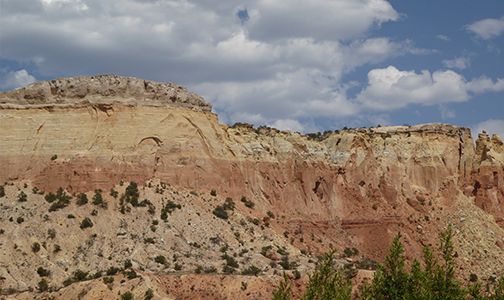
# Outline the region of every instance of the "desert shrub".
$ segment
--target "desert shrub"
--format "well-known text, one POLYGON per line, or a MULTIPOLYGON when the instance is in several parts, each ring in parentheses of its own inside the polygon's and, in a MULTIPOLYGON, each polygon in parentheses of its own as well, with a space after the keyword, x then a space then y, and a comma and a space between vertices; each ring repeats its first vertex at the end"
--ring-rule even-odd
POLYGON ((26 192, 25 194, 22 190, 18 195, 18 197, 17 197, 19 202, 25 202, 27 201, 27 197, 26 192))
POLYGON ((124 265, 124 269, 128 269, 128 268, 132 267, 132 263, 130 259, 126 259, 128 260, 125 260, 124 265))
POLYGON ((225 260, 226 260, 226 265, 233 268, 238 268, 239 266, 238 262, 235 259, 235 258, 226 254, 225 254, 220 257, 225 260))
POLYGON ((154 297, 153 290, 149 288, 146 292, 144 296, 146 297, 143 299, 147 300, 151 300, 154 297))
POLYGON ((80 206, 84 205, 88 203, 88 199, 86 194, 82 193, 78 195, 77 198, 76 204, 79 206, 80 206))
POLYGON ((157 263, 165 265, 167 262, 166 258, 164 257, 166 256, 160 255, 159 255, 155 257, 155 262, 157 262, 157 263))
POLYGON ((212 196, 216 196, 217 194, 216 195, 216 190, 211 190, 210 195, 212 196))
POLYGON ((208 274, 212 273, 216 273, 217 271, 217 269, 216 268, 212 266, 213 267, 206 268, 204 269, 204 273, 208 274))
POLYGON ((102 190, 100 189, 95 189, 95 193, 92 199, 93 199, 93 204, 102 208, 107 209, 108 205, 109 204, 105 201, 104 200, 102 194, 102 190))
POLYGON ((47 282, 46 280, 43 280, 39 281, 37 285, 39 286, 37 287, 39 291, 40 292, 44 292, 48 291, 49 287, 47 282))
POLYGON ((24 222, 24 218, 22 217, 18 217, 16 220, 17 223, 20 224, 24 222))
POLYGON ((114 282, 114 278, 112 277, 105 277, 104 276, 103 281, 105 284, 109 284, 114 282))
POLYGON ((229 210, 233 211, 235 208, 235 204, 231 197, 227 197, 225 200, 225 202, 222 207, 225 210, 229 210))
POLYGON ((201 266, 197 266, 197 268, 195 270, 195 274, 201 274, 202 270, 202 267, 201 266))
POLYGON ((137 277, 137 273, 132 269, 128 270, 130 271, 124 271, 123 273, 127 278, 131 280, 132 279, 136 278, 137 277))
POLYGON ((41 277, 49 276, 50 272, 46 269, 42 268, 44 267, 39 267, 37 270, 38 275, 41 277))
POLYGON ((252 265, 247 268, 243 270, 241 274, 244 275, 252 275, 256 276, 261 273, 261 270, 253 265, 252 265))
POLYGON ((155 244, 155 242, 154 238, 150 237, 146 238, 144 238, 144 242, 145 244, 149 244, 149 243, 151 244, 155 244))
POLYGON ((40 251, 41 247, 39 243, 38 242, 34 242, 31 247, 31 248, 34 253, 38 253, 36 252, 40 251))
POLYGON ((53 161, 57 159, 57 155, 53 155, 50 160, 53 161))
POLYGON ((108 276, 112 276, 117 274, 120 270, 121 269, 117 267, 113 267, 113 266, 108 269, 107 268, 106 275, 108 276))
POLYGON ((190 191, 190 194, 197 196, 198 196, 198 193, 194 191, 190 191))
POLYGON ((68 213, 67 218, 72 219, 76 218, 75 217, 73 214, 69 214, 68 213))
POLYGON ((110 196, 114 197, 116 200, 118 196, 118 192, 113 189, 110 189, 110 196))
POLYGON ((176 263, 175 262, 174 269, 178 271, 182 270, 182 266, 180 264, 176 263))
POLYGON ((267 215, 271 218, 275 218, 275 216, 273 212, 269 211, 268 210, 267 215))
POLYGON ((0 186, 0 198, 5 196, 5 190, 4 186, 0 186))
POLYGON ((132 300, 133 298, 133 294, 129 291, 125 292, 125 293, 121 295, 121 299, 124 300, 132 300))
POLYGON ((90 218, 86 217, 82 222, 81 221, 80 228, 83 229, 90 227, 93 227, 93 224, 90 218))
POLYGON ((217 206, 212 212, 213 214, 219 218, 224 219, 228 219, 228 217, 229 217, 227 213, 222 206, 217 206))
POLYGON ((56 244, 54 246, 54 253, 60 252, 62 250, 60 245, 56 244))

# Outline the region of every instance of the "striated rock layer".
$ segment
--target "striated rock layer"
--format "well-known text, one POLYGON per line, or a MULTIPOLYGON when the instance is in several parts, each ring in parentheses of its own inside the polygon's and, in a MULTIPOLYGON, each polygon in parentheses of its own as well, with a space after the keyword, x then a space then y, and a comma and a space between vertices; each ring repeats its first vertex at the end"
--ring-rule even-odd
MULTIPOLYGON (((405 236, 417 242, 406 245, 419 255, 422 245, 433 244, 443 227, 422 220, 440 219, 458 211, 463 203, 470 202, 496 217, 495 222, 504 227, 504 146, 497 134, 490 138, 486 133, 479 134, 475 145, 469 129, 440 123, 407 126, 353 129, 327 134, 315 141, 297 133, 266 128, 255 130, 246 124, 231 127, 218 122, 218 116, 210 112, 211 106, 200 97, 179 86, 116 76, 81 77, 34 83, 22 89, 0 93, 0 181, 26 181, 45 191, 56 191, 60 186, 70 192, 85 192, 98 188, 108 190, 122 181, 142 182, 155 178, 179 188, 201 191, 217 190, 218 194, 238 199, 243 195, 255 201, 257 210, 263 213, 270 210, 277 214, 291 216, 285 228, 293 230, 315 227, 335 236, 344 229, 347 241, 351 241, 376 257, 384 257, 391 235, 390 226, 401 226, 408 221, 418 227, 405 236)), ((495 239, 488 243, 495 248, 495 239)), ((445 224, 455 220, 440 220, 445 224)))

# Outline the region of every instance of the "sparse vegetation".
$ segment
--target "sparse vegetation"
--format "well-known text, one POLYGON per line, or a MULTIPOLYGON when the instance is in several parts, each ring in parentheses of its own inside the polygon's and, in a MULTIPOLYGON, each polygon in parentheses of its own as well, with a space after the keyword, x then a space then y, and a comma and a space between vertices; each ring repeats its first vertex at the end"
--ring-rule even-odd
POLYGON ((49 194, 45 196, 45 200, 50 203, 52 203, 51 207, 49 208, 49 212, 51 212, 56 211, 65 207, 69 205, 72 198, 72 197, 66 194, 60 186, 56 194, 49 193, 49 194))
POLYGON ((95 193, 92 199, 94 199, 93 200, 92 204, 100 207, 104 209, 107 209, 108 205, 106 201, 104 201, 102 194, 102 190, 100 189, 95 189, 95 193))
POLYGON ((22 190, 18 195, 18 197, 17 198, 19 202, 25 202, 27 201, 27 197, 26 192, 25 194, 22 190))
POLYGON ((155 263, 156 261, 157 263, 165 265, 167 262, 166 258, 164 258, 166 257, 162 255, 158 255, 155 259, 155 263))
POLYGON ((93 223, 90 218, 87 217, 81 222, 80 227, 81 229, 90 228, 88 227, 93 227, 94 224, 93 223))
POLYGON ((86 194, 82 193, 78 195, 77 198, 76 204, 79 206, 82 206, 88 203, 88 199, 86 194))
POLYGON ((216 195, 216 190, 211 190, 210 195, 212 196, 216 196, 217 194, 216 195))

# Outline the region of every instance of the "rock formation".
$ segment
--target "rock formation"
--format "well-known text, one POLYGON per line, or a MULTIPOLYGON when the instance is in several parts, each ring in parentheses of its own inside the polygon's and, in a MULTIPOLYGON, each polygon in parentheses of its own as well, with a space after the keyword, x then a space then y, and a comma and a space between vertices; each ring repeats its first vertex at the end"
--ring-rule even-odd
MULTIPOLYGON (((215 190, 218 195, 239 199, 243 196, 255 203, 254 210, 242 205, 239 213, 270 223, 268 211, 277 216, 277 223, 271 228, 281 236, 286 231, 284 244, 316 253, 329 249, 329 244, 339 249, 355 247, 368 257, 379 260, 386 254, 388 243, 398 230, 403 231, 412 257, 420 257, 422 245, 436 245, 438 234, 450 223, 459 231, 458 240, 462 266, 471 266, 484 276, 499 275, 504 266, 503 230, 496 225, 504 226, 504 145, 497 135, 479 134, 475 145, 469 129, 440 123, 408 126, 351 129, 334 132, 313 138, 298 133, 242 124, 231 126, 219 124, 217 115, 211 113, 211 106, 199 96, 180 86, 115 76, 82 77, 38 82, 21 89, 0 93, 0 182, 25 183, 47 192, 54 192, 60 187, 71 193, 88 193, 97 189, 108 191, 123 182, 135 181, 141 184, 153 180, 171 185, 173 198, 177 190, 204 192, 215 190), (487 262, 492 255, 500 258, 487 262), (278 216, 286 217, 279 223, 278 216)), ((186 204, 206 209, 199 211, 201 219, 213 208, 202 198, 186 204)), ((113 218, 120 218, 118 201, 110 198, 113 218)), ((149 194, 159 208, 167 200, 149 194)), ((238 226, 241 218, 236 218, 230 226, 238 226)), ((149 261, 136 258, 141 267, 149 261)), ((98 267, 88 263, 89 269, 98 267)))

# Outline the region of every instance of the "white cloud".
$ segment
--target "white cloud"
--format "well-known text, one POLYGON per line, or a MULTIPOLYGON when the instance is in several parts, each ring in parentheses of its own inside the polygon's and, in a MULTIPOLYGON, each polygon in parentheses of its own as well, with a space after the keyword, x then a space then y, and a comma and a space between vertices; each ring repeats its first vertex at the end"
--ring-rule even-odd
POLYGON ((497 79, 496 83, 491 79, 485 76, 480 76, 482 77, 476 78, 467 83, 467 90, 477 93, 493 92, 497 92, 504 91, 504 80, 503 78, 497 79))
POLYGON ((27 85, 36 81, 36 80, 35 76, 29 75, 27 71, 23 69, 18 71, 13 72, 13 71, 9 72, 1 77, 0 84, 0 88, 3 89, 13 89, 26 86, 27 85))
POLYGON ((438 35, 435 37, 441 40, 450 41, 450 38, 444 35, 440 35, 442 34, 438 35))
POLYGON ((466 68, 470 65, 470 61, 469 57, 460 57, 450 60, 443 60, 443 62, 442 62, 444 66, 451 69, 456 68, 462 70, 466 68))
POLYGON ((491 137, 493 133, 494 133, 498 134, 501 139, 504 139, 504 120, 500 120, 490 119, 488 120, 475 125, 471 128, 473 138, 475 139, 477 138, 478 134, 482 132, 482 130, 486 130, 490 137, 491 137))
POLYGON ((499 19, 491 19, 491 18, 478 21, 466 26, 467 31, 474 33, 479 37, 485 40, 491 39, 496 37, 500 35, 504 32, 504 16, 499 19))
POLYGON ((428 70, 423 70, 419 75, 414 71, 400 71, 392 65, 384 69, 377 69, 371 70, 368 74, 368 86, 362 92, 357 95, 357 101, 367 108, 378 110, 388 110, 402 108, 410 104, 418 104, 427 105, 438 104, 448 102, 457 102, 466 101, 470 98, 465 89, 465 79, 461 75, 451 71, 437 71, 431 74, 428 70))
POLYGON ((281 120, 277 120, 272 124, 268 126, 282 130, 290 130, 298 132, 305 132, 306 130, 305 126, 301 124, 296 120, 292 119, 279 119, 281 120))

